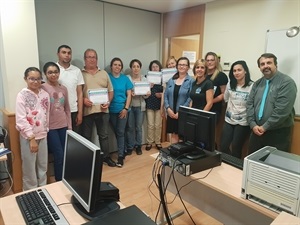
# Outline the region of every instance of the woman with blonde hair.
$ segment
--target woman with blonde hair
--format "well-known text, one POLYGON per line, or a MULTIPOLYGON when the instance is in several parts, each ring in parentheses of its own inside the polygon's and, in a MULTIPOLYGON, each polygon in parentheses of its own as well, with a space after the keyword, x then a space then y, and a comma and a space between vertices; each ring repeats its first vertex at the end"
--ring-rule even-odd
POLYGON ((211 109, 211 111, 216 113, 217 115, 218 120, 219 120, 222 109, 222 103, 224 98, 224 94, 228 80, 227 76, 226 74, 222 72, 222 68, 221 68, 218 56, 213 52, 209 52, 205 55, 205 59, 207 67, 207 77, 213 82, 214 88, 214 92, 213 105, 211 109))
POLYGON ((206 79, 206 74, 207 68, 205 64, 205 60, 201 59, 200 59, 195 62, 193 69, 193 72, 195 76, 195 80, 192 85, 192 88, 190 94, 191 101, 190 105, 191 107, 203 110, 208 111, 212 108, 213 103, 214 87, 212 81, 208 79, 206 79))

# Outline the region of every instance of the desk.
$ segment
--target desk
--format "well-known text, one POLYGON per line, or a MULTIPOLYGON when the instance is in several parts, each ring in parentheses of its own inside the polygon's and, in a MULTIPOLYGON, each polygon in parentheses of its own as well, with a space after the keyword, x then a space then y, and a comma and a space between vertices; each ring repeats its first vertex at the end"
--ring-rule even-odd
MULTIPOLYGON (((11 195, 0 199, 0 209, 4 223, 9 225, 12 224, 25 224, 22 214, 14 197, 22 193, 16 193, 18 194, 11 195)), ((56 204, 58 205, 64 203, 69 203, 72 195, 65 185, 61 181, 59 182, 53 183, 42 187, 46 188, 56 204)), ((81 224, 89 221, 85 219, 78 214, 73 207, 71 203, 59 206, 59 208, 63 214, 70 224, 81 224)))
POLYGON ((270 224, 273 225, 300 225, 300 218, 298 217, 296 217, 292 215, 285 212, 281 212, 277 218, 270 224))
MULTIPOLYGON (((178 188, 188 183, 180 192, 182 199, 211 216, 225 225, 250 225, 259 224, 263 225, 267 224, 271 224, 274 219, 278 216, 278 214, 270 210, 248 200, 241 198, 242 171, 229 165, 222 163, 221 166, 214 167, 209 175, 203 179, 198 179, 205 177, 210 170, 203 171, 192 175, 188 177, 186 177, 174 171, 174 174, 178 188), (193 182, 190 180, 196 180, 193 182)), ((176 192, 176 188, 172 180, 168 186, 168 190, 175 194, 176 192)), ((168 179, 171 169, 170 167, 166 167, 166 179, 168 179)), ((155 153, 153 157, 158 156, 155 153)))

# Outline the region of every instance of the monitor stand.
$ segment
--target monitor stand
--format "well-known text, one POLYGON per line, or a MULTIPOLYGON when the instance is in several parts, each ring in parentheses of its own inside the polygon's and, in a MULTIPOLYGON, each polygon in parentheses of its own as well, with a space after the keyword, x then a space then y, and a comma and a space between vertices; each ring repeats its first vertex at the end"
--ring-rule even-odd
POLYGON ((192 160, 194 160, 206 157, 206 153, 202 150, 198 149, 196 150, 191 152, 186 155, 186 158, 192 160))
POLYGON ((108 200, 104 200, 98 201, 97 200, 95 208, 94 210, 90 212, 86 211, 78 200, 72 195, 71 200, 73 206, 76 211, 83 217, 89 220, 99 217, 113 211, 119 210, 120 208, 119 203, 118 205, 117 201, 108 200))

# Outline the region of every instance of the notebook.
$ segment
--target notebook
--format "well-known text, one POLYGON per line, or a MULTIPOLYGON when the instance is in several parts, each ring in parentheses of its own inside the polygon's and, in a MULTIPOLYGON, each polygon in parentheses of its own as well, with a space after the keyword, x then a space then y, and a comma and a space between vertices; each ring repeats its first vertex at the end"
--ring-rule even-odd
POLYGON ((122 209, 108 213, 89 222, 83 224, 86 225, 100 225, 98 224, 105 225, 155 225, 157 224, 153 221, 135 205, 133 205, 122 209))

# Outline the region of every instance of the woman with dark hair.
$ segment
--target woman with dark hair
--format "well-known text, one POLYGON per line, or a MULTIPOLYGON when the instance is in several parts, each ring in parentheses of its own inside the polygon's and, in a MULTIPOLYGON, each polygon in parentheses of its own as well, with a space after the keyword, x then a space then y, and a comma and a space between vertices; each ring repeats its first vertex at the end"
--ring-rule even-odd
MULTIPOLYGON (((152 146, 153 141, 159 151, 162 147, 161 144, 161 140, 162 118, 162 111, 164 111, 162 107, 163 86, 160 84, 153 84, 151 88, 151 94, 146 100, 147 125, 147 140, 146 150, 150 151, 149 150, 153 147, 152 146)), ((157 72, 161 71, 162 67, 161 63, 157 60, 154 60, 150 62, 149 67, 149 71, 153 71, 157 72)))
POLYGON ((164 96, 164 104, 167 114, 167 133, 171 134, 171 143, 176 143, 179 141, 178 132, 178 112, 180 106, 189 106, 191 100, 189 96, 192 86, 194 80, 190 75, 189 77, 188 71, 190 67, 190 60, 186 57, 182 57, 178 59, 176 66, 178 72, 167 82, 165 91, 164 96))
POLYGON ((49 127, 49 94, 41 88, 42 75, 40 70, 35 67, 28 67, 24 73, 24 79, 27 84, 27 87, 22 89, 17 95, 16 102, 16 128, 20 133, 20 142, 22 165, 22 171, 23 191, 28 190, 42 186, 47 184, 47 170, 48 162, 47 139, 47 134, 49 127))
POLYGON ((130 105, 133 85, 131 81, 126 75, 122 74, 123 64, 122 60, 116 57, 112 59, 110 64, 111 72, 109 74, 114 90, 114 95, 109 107, 110 117, 110 121, 114 130, 116 137, 117 141, 118 155, 118 160, 116 164, 118 167, 122 167, 124 163, 125 151, 126 146, 125 145, 125 131, 127 120, 128 114, 127 116, 130 105))
POLYGON ((228 79, 226 74, 222 72, 222 69, 220 65, 220 61, 218 56, 213 52, 208 52, 205 56, 206 63, 207 69, 207 77, 213 82, 214 86, 214 94, 213 105, 211 109, 211 111, 216 113, 217 115, 217 120, 219 121, 220 116, 222 109, 222 101, 223 103, 225 89, 228 82, 228 79))
POLYGON ((52 62, 48 62, 43 66, 43 71, 48 81, 42 85, 42 88, 49 94, 50 98, 49 128, 49 130, 47 137, 48 148, 48 152, 53 153, 54 163, 54 168, 55 180, 58 181, 62 180, 63 163, 65 142, 66 133, 67 129, 72 130, 71 113, 68 98, 68 92, 66 87, 58 83, 60 72, 60 68, 56 63, 52 62))
POLYGON ((247 65, 245 61, 240 60, 233 63, 230 70, 229 75, 230 81, 227 85, 224 95, 224 99, 227 103, 227 107, 225 115, 225 122, 223 128, 221 139, 220 148, 221 151, 239 158, 241 158, 242 154, 242 149, 245 142, 250 133, 250 130, 246 115, 246 103, 249 95, 252 88, 253 83, 251 80, 250 73, 247 65), (229 149, 231 144, 231 150, 229 149))
POLYGON ((207 68, 205 64, 205 60, 201 59, 200 59, 195 62, 193 69, 193 72, 195 77, 190 94, 191 101, 190 105, 191 107, 207 111, 211 111, 210 110, 213 104, 214 87, 212 81, 208 79, 206 79, 206 74, 207 68))
MULTIPOLYGON (((132 90, 132 96, 131 100, 130 109, 128 113, 128 118, 126 131, 127 149, 127 155, 131 155, 134 148, 137 155, 142 155, 142 128, 144 116, 144 113, 146 109, 146 105, 145 100, 150 95, 150 91, 145 95, 138 95, 132 90)), ((141 61, 137 59, 133 59, 130 63, 131 74, 128 75, 133 85, 137 82, 147 82, 146 78, 141 75, 141 71, 142 65, 141 61)))

